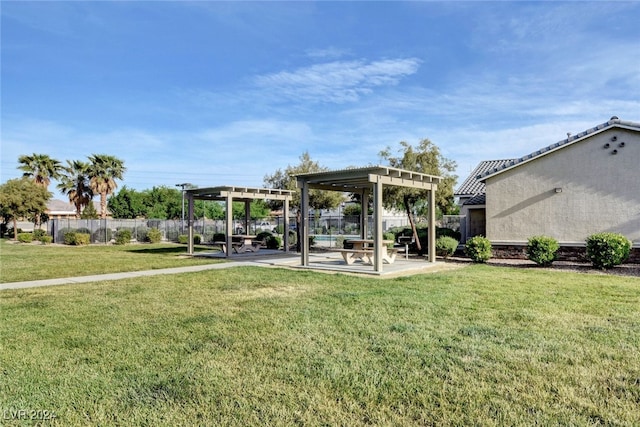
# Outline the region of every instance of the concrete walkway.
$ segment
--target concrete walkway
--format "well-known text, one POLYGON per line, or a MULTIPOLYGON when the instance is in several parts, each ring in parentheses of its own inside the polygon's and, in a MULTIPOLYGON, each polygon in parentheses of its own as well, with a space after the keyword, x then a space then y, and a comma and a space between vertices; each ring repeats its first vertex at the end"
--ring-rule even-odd
POLYGON ((176 274, 214 270, 251 265, 255 266, 276 265, 285 265, 299 261, 299 256, 289 256, 287 257, 275 257, 267 262, 263 259, 256 259, 252 260, 248 259, 236 260, 221 263, 190 266, 150 270, 103 274, 73 277, 40 280, 4 283, 0 283, 0 290, 18 289, 22 289, 45 286, 50 286, 105 281, 150 276, 176 274))

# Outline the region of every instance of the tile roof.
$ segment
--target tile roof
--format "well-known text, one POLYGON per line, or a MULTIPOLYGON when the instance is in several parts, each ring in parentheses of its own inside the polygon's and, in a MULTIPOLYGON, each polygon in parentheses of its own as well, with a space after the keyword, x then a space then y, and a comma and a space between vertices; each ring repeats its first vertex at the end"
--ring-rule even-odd
POLYGON ((619 127, 633 130, 640 131, 640 123, 636 122, 621 120, 614 115, 610 120, 594 127, 574 135, 570 135, 565 139, 524 156, 518 159, 514 159, 507 163, 497 166, 478 174, 477 179, 484 181, 490 176, 497 174, 552 152, 582 140, 613 127, 619 127))
POLYGON ((455 192, 455 196, 473 196, 485 192, 485 184, 477 178, 480 176, 488 171, 492 171, 495 169, 501 169, 504 165, 514 161, 517 159, 505 159, 501 160, 481 161, 455 192))

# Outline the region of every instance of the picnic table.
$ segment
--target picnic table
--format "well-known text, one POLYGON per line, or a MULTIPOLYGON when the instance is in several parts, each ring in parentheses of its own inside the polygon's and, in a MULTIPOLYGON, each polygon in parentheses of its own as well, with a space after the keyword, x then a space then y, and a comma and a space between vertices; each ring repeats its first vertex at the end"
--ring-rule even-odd
POLYGON ((232 235, 232 240, 233 248, 237 253, 252 252, 256 252, 260 249, 261 245, 259 242, 254 242, 257 236, 253 235, 232 235))
MULTIPOLYGON (((237 253, 253 252, 257 252, 262 246, 262 242, 255 241, 257 236, 251 235, 232 235, 232 250, 237 253)), ((222 252, 227 253, 227 241, 216 241, 211 243, 220 247, 222 252)))
MULTIPOLYGON (((350 239, 345 241, 347 243, 352 245, 353 249, 337 249, 337 251, 341 253, 345 262, 349 265, 353 264, 356 260, 360 260, 364 263, 371 264, 374 256, 374 246, 373 248, 374 240, 372 239, 350 239)), ((393 263, 395 260, 397 252, 397 248, 387 248, 382 257, 383 261, 389 264, 393 263)), ((383 245, 393 244, 394 240, 382 240, 383 245)))

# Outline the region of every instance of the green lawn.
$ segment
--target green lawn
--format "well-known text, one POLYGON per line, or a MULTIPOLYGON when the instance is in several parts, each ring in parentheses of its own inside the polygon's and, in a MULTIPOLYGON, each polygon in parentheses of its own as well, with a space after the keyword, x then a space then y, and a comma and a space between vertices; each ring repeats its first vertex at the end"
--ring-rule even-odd
POLYGON ((54 425, 185 425, 347 425, 585 425, 640 425, 640 279, 635 278, 475 265, 452 271, 385 280, 290 270, 244 267, 198 273, 0 292, 0 399, 4 425, 21 425, 10 416, 21 410, 55 412, 54 425))
MULTIPOLYGON (((27 244, 16 244, 0 238, 0 283, 24 281, 121 272, 148 270, 220 262, 216 260, 204 258, 185 258, 187 250, 185 245, 171 244, 100 245, 78 246, 27 244)), ((206 251, 213 252, 217 250, 196 245, 195 251, 206 251)))

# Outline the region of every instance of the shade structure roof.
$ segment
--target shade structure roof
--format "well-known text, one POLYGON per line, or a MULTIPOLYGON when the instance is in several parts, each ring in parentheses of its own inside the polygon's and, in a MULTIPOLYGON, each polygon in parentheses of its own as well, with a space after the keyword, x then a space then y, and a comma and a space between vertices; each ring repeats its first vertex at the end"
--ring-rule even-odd
POLYGON ((406 187, 420 189, 430 189, 442 181, 441 177, 385 166, 368 166, 360 168, 352 168, 322 172, 300 174, 295 176, 300 181, 305 181, 309 186, 309 188, 350 192, 361 189, 372 189, 374 184, 381 183, 386 185, 406 187))
POLYGON ((192 195, 194 199, 203 200, 225 200, 230 197, 237 201, 243 201, 259 199, 274 200, 284 200, 291 199, 294 191, 288 190, 264 188, 260 188, 233 186, 218 186, 214 187, 198 188, 185 190, 185 194, 192 195))

